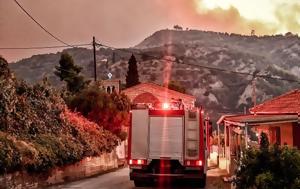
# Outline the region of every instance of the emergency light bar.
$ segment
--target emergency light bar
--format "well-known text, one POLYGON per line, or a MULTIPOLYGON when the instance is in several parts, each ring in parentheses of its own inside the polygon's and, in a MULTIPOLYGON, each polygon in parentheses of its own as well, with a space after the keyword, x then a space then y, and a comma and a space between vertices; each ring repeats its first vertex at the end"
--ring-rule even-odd
POLYGON ((168 103, 163 103, 162 105, 162 109, 166 110, 170 109, 170 104, 168 103))

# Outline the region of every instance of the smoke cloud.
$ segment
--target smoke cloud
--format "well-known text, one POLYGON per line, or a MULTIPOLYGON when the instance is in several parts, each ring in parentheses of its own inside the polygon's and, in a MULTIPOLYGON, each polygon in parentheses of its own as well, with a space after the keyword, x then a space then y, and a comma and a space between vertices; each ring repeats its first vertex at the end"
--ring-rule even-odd
MULTIPOLYGON (((199 5, 197 5, 195 0, 96 0, 62 0, 58 1, 48 0, 39 1, 33 0, 19 0, 26 10, 52 33, 66 42, 71 44, 91 42, 93 35, 102 43, 117 47, 129 47, 137 44, 157 30, 171 28, 176 24, 186 27, 194 29, 245 34, 250 34, 251 29, 255 29, 257 35, 272 34, 290 31, 294 33, 299 33, 300 4, 298 0, 282 1, 278 0, 270 1, 275 8, 274 16, 278 22, 268 23, 263 20, 250 20, 242 16, 240 10, 233 6, 226 9, 218 8, 199 11, 199 5)), ((38 27, 34 22, 27 17, 13 1, 6 1, 0 0, 0 47, 20 47, 61 45, 38 27)), ((43 50, 0 50, 0 54, 10 62, 36 54, 54 52, 62 49, 45 49, 43 50)), ((255 0, 259 3, 260 0, 255 0)))

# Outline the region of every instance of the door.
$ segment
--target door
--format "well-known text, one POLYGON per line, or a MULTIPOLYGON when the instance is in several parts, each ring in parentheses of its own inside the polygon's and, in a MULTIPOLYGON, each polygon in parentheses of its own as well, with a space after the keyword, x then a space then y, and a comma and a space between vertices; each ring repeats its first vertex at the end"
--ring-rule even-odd
POLYGON ((150 117, 150 130, 149 141, 150 139, 149 146, 149 159, 159 159, 163 158, 183 160, 183 117, 150 117))

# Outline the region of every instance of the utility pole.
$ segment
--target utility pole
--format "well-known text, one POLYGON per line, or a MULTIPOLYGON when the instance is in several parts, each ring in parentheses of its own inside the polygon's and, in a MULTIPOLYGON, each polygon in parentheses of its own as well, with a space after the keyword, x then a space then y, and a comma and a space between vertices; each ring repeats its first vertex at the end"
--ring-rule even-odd
POLYGON ((95 38, 93 35, 93 52, 94 66, 94 80, 96 83, 97 79, 97 72, 96 57, 96 45, 95 38))
POLYGON ((255 107, 256 105, 256 77, 254 77, 252 81, 252 100, 255 107))
POLYGON ((115 61, 115 52, 113 52, 112 57, 112 62, 114 65, 115 61))

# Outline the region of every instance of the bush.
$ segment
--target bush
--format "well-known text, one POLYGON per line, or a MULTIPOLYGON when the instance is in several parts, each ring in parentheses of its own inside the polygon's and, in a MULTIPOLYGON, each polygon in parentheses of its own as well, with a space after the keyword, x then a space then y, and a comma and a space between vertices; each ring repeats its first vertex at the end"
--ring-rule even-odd
POLYGON ((90 120, 102 126, 106 129, 110 131, 118 136, 121 136, 120 133, 122 131, 122 127, 128 125, 129 121, 129 116, 130 102, 126 95, 122 94, 113 93, 109 94, 102 90, 97 87, 92 86, 89 88, 84 90, 77 95, 70 97, 67 101, 69 106, 71 110, 75 111, 79 111, 79 112, 90 120))
POLYGON ((294 148, 290 148, 287 146, 279 147, 281 146, 275 145, 269 147, 269 143, 265 134, 263 133, 261 136, 261 140, 260 149, 249 149, 245 150, 238 169, 236 175, 237 177, 236 182, 237 188, 249 188, 272 189, 276 188, 287 189, 300 188, 300 154, 298 150, 294 148))

